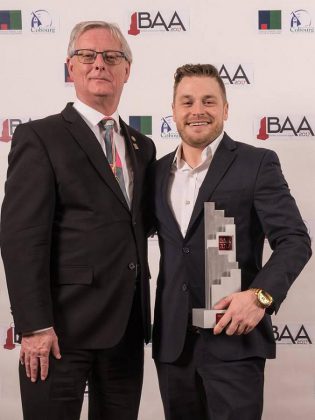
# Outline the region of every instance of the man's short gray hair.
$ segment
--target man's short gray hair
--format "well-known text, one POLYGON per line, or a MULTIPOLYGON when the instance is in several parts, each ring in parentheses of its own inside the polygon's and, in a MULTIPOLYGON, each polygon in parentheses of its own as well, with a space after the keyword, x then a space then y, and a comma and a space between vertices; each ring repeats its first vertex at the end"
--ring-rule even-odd
POLYGON ((69 58, 72 56, 75 50, 75 44, 78 38, 85 32, 91 29, 99 29, 97 28, 105 29, 109 31, 115 40, 116 39, 121 45, 122 51, 125 55, 128 62, 131 63, 132 61, 132 53, 127 41, 123 35, 120 29, 116 24, 103 21, 84 21, 75 25, 71 32, 70 37, 67 54, 69 58))

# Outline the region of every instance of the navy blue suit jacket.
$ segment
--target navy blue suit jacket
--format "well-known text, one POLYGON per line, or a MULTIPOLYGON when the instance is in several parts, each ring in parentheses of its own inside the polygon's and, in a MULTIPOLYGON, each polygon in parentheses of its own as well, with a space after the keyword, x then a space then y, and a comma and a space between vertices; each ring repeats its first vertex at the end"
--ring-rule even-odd
MULTIPOLYGON (((197 198, 186 235, 184 238, 168 204, 169 175, 175 152, 169 154, 155 163, 153 174, 153 206, 161 253, 160 268, 157 284, 153 336, 153 356, 163 362, 174 362, 179 356, 183 348, 191 309, 205 306, 204 285, 204 220, 203 216, 204 202, 211 201, 216 203, 216 209, 224 209, 226 217, 234 217, 236 228, 236 254, 242 273, 242 289, 261 288, 269 292, 274 298, 273 310, 277 311, 292 284, 311 255, 310 239, 295 202, 284 179, 277 156, 273 151, 255 147, 234 141, 225 134, 214 156, 197 198), (265 236, 274 252, 268 262, 262 267, 262 257, 265 236)), ((214 337, 210 329, 203 331, 204 339, 208 340, 210 348, 214 355, 224 360, 240 359, 253 356, 268 358, 275 358, 275 346, 270 315, 265 313, 264 318, 250 334, 238 336, 228 336, 224 333, 214 337)))

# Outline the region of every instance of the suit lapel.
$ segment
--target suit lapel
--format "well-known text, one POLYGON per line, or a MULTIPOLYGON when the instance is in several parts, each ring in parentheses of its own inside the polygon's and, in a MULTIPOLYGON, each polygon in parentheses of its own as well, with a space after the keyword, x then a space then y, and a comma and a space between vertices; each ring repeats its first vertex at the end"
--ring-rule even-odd
POLYGON ((127 209, 129 210, 128 204, 127 204, 119 185, 115 178, 99 143, 90 129, 71 104, 67 104, 66 108, 62 111, 62 115, 66 122, 66 126, 75 140, 86 154, 89 160, 104 181, 127 209))
POLYGON ((121 132, 125 140, 126 150, 129 156, 133 172, 133 191, 131 211, 135 218, 138 211, 140 205, 141 197, 141 193, 140 188, 142 188, 142 183, 140 179, 140 170, 138 160, 136 154, 142 153, 138 146, 135 137, 130 135, 128 127, 124 121, 120 117, 121 132))
POLYGON ((236 157, 236 153, 235 152, 237 148, 236 143, 225 134, 213 158, 208 171, 199 191, 189 224, 186 237, 188 236, 192 227, 204 209, 204 203, 211 200, 211 196, 230 166, 236 157))
POLYGON ((162 174, 161 182, 157 186, 159 193, 156 194, 156 197, 161 199, 164 211, 165 220, 170 222, 165 222, 168 226, 170 231, 172 230, 174 235, 176 235, 181 242, 183 237, 177 221, 173 213, 169 204, 169 199, 168 194, 169 188, 170 174, 176 151, 175 151, 168 155, 168 156, 164 163, 164 166, 159 169, 162 174))

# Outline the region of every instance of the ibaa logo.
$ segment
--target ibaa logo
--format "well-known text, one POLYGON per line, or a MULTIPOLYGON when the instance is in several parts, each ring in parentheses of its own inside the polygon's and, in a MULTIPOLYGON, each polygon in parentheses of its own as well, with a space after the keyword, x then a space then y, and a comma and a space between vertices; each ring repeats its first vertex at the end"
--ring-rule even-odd
POLYGON ((314 117, 312 118, 304 116, 281 116, 265 116, 257 121, 255 132, 256 132, 256 138, 259 140, 266 140, 272 137, 274 138, 281 137, 314 137, 314 132, 313 125, 311 125, 310 121, 315 119, 314 117))
POLYGON ((167 32, 179 32, 186 31, 189 26, 189 19, 187 13, 183 12, 173 11, 169 12, 165 11, 142 11, 138 12, 132 12, 130 19, 130 26, 128 32, 128 34, 133 36, 138 35, 142 32, 162 31, 167 32))
POLYGON ((20 336, 15 332, 15 328, 13 324, 11 324, 8 328, 2 327, 0 328, 1 332, 1 344, 5 350, 12 350, 16 348, 16 346, 20 344, 20 336))
POLYGON ((310 333, 310 328, 303 325, 290 325, 284 324, 286 325, 273 325, 273 332, 275 340, 277 344, 312 344, 312 339, 310 333))
POLYGON ((8 142, 12 140, 12 137, 15 130, 18 125, 24 122, 32 121, 31 120, 31 118, 6 118, 4 119, 0 117, 0 141, 4 142, 8 142))
POLYGON ((253 71, 251 66, 242 64, 223 64, 217 67, 220 75, 225 85, 235 85, 242 86, 251 84, 253 79, 253 71))

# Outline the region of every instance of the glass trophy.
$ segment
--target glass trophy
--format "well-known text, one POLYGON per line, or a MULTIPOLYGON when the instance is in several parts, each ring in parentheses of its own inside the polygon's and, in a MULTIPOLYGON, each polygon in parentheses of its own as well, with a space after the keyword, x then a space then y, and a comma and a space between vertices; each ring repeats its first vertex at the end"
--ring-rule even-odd
POLYGON ((224 314, 226 310, 217 310, 213 309, 214 305, 226 296, 241 290, 241 271, 236 260, 236 234, 234 218, 224 216, 224 210, 216 210, 214 202, 205 202, 204 207, 205 243, 205 308, 192 309, 192 321, 193 325, 201 328, 214 328, 218 321, 224 314))

